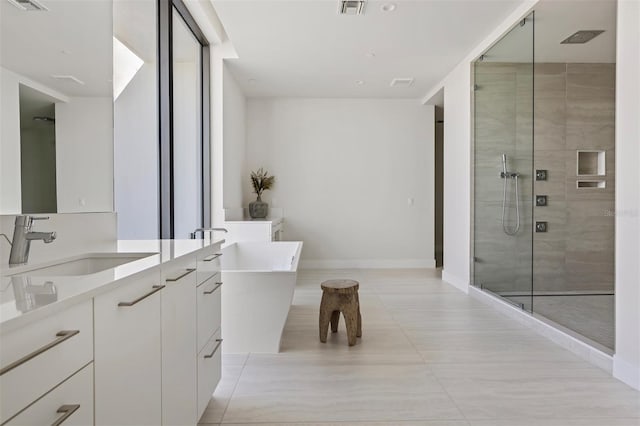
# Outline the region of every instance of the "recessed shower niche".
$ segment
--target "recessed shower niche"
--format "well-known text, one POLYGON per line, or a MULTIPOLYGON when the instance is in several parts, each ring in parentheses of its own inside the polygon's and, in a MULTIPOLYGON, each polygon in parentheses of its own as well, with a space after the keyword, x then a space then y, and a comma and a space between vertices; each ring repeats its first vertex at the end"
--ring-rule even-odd
POLYGON ((605 176, 606 172, 605 159, 605 151, 599 150, 577 150, 577 176, 605 176))

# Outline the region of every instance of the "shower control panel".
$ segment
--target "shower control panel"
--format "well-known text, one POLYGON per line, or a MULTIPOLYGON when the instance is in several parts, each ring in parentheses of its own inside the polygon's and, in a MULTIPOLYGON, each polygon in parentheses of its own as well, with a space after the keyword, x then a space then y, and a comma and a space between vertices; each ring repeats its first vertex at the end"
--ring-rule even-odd
POLYGON ((536 171, 535 177, 536 175, 536 181, 546 181, 547 179, 547 170, 539 169, 536 171))
POLYGON ((535 231, 538 232, 547 232, 547 227, 548 223, 545 221, 537 221, 535 224, 535 231))
POLYGON ((540 207, 545 206, 547 206, 547 195, 536 195, 536 206, 540 207))

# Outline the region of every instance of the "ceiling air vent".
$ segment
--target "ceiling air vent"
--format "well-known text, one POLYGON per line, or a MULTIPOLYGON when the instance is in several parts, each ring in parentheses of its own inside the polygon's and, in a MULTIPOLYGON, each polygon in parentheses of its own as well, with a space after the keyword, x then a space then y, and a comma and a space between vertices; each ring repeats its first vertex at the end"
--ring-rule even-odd
POLYGON ((85 85, 85 82, 72 75, 51 75, 51 77, 58 80, 71 82, 75 83, 79 85, 85 85))
POLYGON ((48 11, 48 8, 43 5, 35 0, 8 0, 11 4, 23 11, 48 11))
POLYGON ((414 82, 414 78, 395 78, 391 81, 390 86, 393 87, 410 87, 414 82))
POLYGON ((561 42, 561 44, 583 44, 588 42, 604 32, 604 30, 581 30, 578 31, 561 42))
POLYGON ((365 0, 342 0, 340 4, 339 10, 339 14, 348 15, 360 15, 364 12, 365 0))

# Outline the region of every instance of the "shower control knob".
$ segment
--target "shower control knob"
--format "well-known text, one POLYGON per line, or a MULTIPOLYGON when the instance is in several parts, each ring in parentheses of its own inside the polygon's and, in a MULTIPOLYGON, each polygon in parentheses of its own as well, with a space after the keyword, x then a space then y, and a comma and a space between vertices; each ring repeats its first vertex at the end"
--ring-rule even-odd
POLYGON ((535 228, 536 232, 547 232, 547 222, 545 221, 537 221, 535 224, 535 228))
POLYGON ((547 206, 547 195, 536 195, 536 206, 547 206))
POLYGON ((547 170, 539 169, 536 171, 535 177, 536 175, 536 181, 546 181, 547 179, 547 170))

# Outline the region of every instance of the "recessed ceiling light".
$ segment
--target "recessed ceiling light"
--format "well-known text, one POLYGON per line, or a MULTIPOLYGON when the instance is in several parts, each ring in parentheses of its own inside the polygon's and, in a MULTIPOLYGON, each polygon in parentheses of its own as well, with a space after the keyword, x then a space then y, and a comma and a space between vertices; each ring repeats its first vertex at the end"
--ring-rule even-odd
POLYGON ((397 6, 395 3, 386 3, 381 6, 381 10, 384 12, 391 12, 395 10, 397 6))
POLYGON ((362 80, 356 80, 355 83, 360 86, 364 85, 366 83, 362 80))

